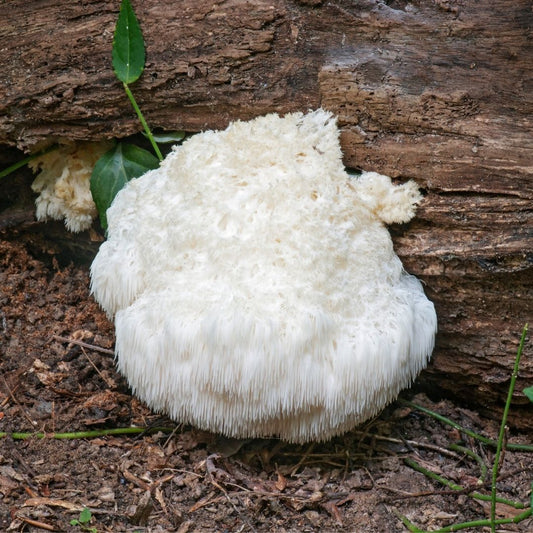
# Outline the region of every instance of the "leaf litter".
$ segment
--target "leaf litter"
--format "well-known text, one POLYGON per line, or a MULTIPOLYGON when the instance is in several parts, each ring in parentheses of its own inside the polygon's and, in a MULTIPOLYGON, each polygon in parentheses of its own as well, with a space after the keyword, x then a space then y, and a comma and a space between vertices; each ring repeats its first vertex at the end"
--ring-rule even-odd
MULTIPOLYGON (((60 265, 46 257, 32 257, 20 241, 0 240, 0 431, 58 433, 125 427, 168 428, 139 434, 58 440, 50 438, 0 439, 0 531, 81 531, 69 523, 86 507, 91 513, 90 526, 100 531, 192 532, 313 531, 401 532, 407 530, 396 514, 405 516, 422 528, 433 530, 458 522, 488 517, 490 505, 468 497, 473 490, 491 492, 480 478, 480 464, 467 455, 448 447, 458 443, 473 450, 490 469, 494 451, 425 415, 395 402, 372 422, 325 443, 290 445, 274 439, 233 441, 172 422, 153 413, 132 396, 123 378, 115 372, 113 357, 113 327, 89 295, 88 266, 74 263, 60 265), (407 457, 462 486, 464 490, 451 490, 408 467, 407 457)), ((507 451, 498 483, 499 494, 509 500, 529 502, 533 465, 532 454, 507 451)), ((405 397, 453 419, 464 426, 495 438, 499 425, 447 400, 431 399, 415 390, 404 393, 405 397)), ((531 519, 505 526, 505 531, 529 531, 533 526, 531 519)), ((498 517, 512 517, 520 511, 498 503, 498 517)), ((528 436, 514 435, 511 430, 509 441, 528 442, 528 436)))

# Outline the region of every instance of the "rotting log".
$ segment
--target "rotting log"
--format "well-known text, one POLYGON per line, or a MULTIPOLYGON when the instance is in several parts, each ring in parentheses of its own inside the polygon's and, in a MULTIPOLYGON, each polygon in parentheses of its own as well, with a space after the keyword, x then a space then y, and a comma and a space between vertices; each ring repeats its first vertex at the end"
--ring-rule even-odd
MULTIPOLYGON (((421 278, 439 313, 439 333, 432 365, 419 379, 427 388, 458 396, 497 418, 505 396, 522 326, 533 318, 533 235, 532 222, 533 176, 533 42, 531 36, 533 17, 530 0, 463 0, 379 1, 261 0, 195 1, 131 0, 144 32, 148 60, 141 80, 131 87, 149 123, 156 128, 195 131, 226 126, 228 122, 274 111, 282 113, 322 106, 338 114, 346 166, 379 171, 400 179, 415 178, 427 194, 415 220, 406 227, 393 228, 394 242, 407 270, 421 278)), ((0 45, 3 60, 0 75, 0 145, 30 151, 61 138, 89 140, 125 136, 139 131, 139 124, 110 67, 110 50, 119 1, 13 0, 1 2, 0 45)), ((527 341, 517 390, 533 384, 533 344, 527 341)), ((527 400, 517 391, 514 423, 533 428, 533 416, 524 416, 527 400)))

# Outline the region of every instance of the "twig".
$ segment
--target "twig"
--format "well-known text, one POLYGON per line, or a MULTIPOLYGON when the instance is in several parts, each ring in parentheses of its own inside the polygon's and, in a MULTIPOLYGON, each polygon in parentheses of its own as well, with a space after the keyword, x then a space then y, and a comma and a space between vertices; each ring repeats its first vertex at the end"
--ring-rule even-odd
POLYGON ((252 524, 247 518, 247 517, 242 514, 233 501, 232 501, 228 492, 224 487, 214 480, 212 475, 210 473, 210 483, 215 487, 220 490, 223 494, 228 503, 232 506, 234 510, 241 519, 250 529, 250 530, 255 532, 256 530, 252 524))
MULTIPOLYGON (((17 390, 20 387, 21 383, 19 383, 21 382, 17 383, 15 387, 11 390, 10 391, 8 387, 8 393, 2 402, 0 402, 0 408, 3 408, 11 400, 15 401, 13 397, 13 395, 17 390)), ((6 382, 4 377, 2 376, 4 380, 4 382, 6 382)))
POLYGON ((147 481, 142 480, 130 472, 126 469, 125 468, 122 472, 122 473, 125 479, 131 482, 136 485, 142 489, 146 492, 151 492, 151 483, 145 482, 147 481))
POLYGON ((411 440, 403 439, 399 439, 377 435, 373 435, 374 439, 388 442, 402 444, 407 444, 414 447, 419 448, 425 449, 437 452, 440 454, 449 456, 455 458, 459 458, 459 455, 453 451, 433 444, 427 443, 423 443, 411 440))
POLYGON ((20 515, 16 515, 18 519, 29 525, 37 528, 46 530, 51 531, 57 531, 57 528, 49 524, 40 521, 34 520, 24 516, 20 515))
MULTIPOLYGON (((521 473, 524 472, 532 471, 533 469, 533 465, 532 465, 528 467, 526 467, 522 466, 522 467, 511 470, 507 472, 501 473, 499 475, 497 479, 498 482, 521 473)), ((532 490, 532 496, 533 494, 533 488, 532 490)))
POLYGON ((2 379, 6 388, 8 395, 17 406, 19 407, 23 414, 30 424, 32 426, 36 425, 36 424, 29 416, 24 408, 17 399, 14 395, 12 390, 10 388, 3 374, 2 375, 2 379))
MULTIPOLYGON (((9 445, 10 451, 9 449, 9 454, 12 458, 16 459, 20 466, 32 480, 35 479, 36 475, 35 471, 31 467, 16 447, 14 443, 10 441, 9 445)), ((38 488, 31 482, 32 488, 28 487, 27 493, 32 493, 34 489, 38 488)))
POLYGON ((295 467, 292 469, 290 475, 294 476, 299 469, 303 464, 309 456, 313 450, 315 445, 313 442, 309 447, 295 467))
POLYGON ((182 424, 178 424, 168 436, 163 445, 162 447, 164 450, 176 434, 178 430, 182 429, 183 425, 182 424))
POLYGON ((386 486, 381 486, 380 489, 385 490, 394 494, 394 496, 385 496, 382 501, 394 501, 399 500, 414 499, 422 497, 435 496, 444 496, 453 494, 456 495, 462 491, 450 490, 438 490, 422 491, 414 493, 408 492, 390 487, 386 486))
POLYGON ((99 369, 92 360, 87 353, 84 348, 86 347, 82 346, 81 347, 82 353, 83 353, 91 365, 100 377, 104 382, 110 389, 113 388, 112 382, 111 384, 108 379, 106 379, 99 369))
POLYGON ((115 355, 114 351, 95 345, 83 342, 83 341, 68 338, 56 335, 53 335, 52 338, 57 341, 70 343, 84 347, 91 350, 103 353, 109 355, 115 355))

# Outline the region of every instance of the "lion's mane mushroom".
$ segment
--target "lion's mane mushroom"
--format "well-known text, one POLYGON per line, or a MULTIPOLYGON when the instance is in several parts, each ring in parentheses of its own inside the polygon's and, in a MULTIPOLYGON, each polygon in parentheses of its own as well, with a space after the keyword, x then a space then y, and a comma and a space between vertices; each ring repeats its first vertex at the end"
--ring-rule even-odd
POLYGON ((247 122, 235 122, 222 132, 210 131, 194 136, 172 152, 158 169, 128 183, 108 210, 108 239, 102 246, 91 268, 93 294, 116 323, 116 351, 119 370, 126 376, 134 392, 152 408, 183 422, 232 437, 278 436, 292 442, 323 440, 349 429, 378 412, 425 367, 434 345, 437 317, 418 280, 404 272, 383 222, 408 222, 421 197, 414 182, 394 187, 389 178, 372 172, 353 179, 344 171, 335 119, 327 112, 320 110, 307 114, 269 115, 247 122))
POLYGON ((45 221, 49 219, 60 220, 64 218, 67 229, 73 232, 88 230, 97 214, 97 210, 90 191, 90 178, 93 168, 100 157, 111 148, 112 143, 106 141, 92 142, 68 143, 48 153, 39 156, 30 161, 29 165, 32 170, 39 173, 32 185, 32 189, 39 194, 36 200, 36 216, 38 220, 45 221))

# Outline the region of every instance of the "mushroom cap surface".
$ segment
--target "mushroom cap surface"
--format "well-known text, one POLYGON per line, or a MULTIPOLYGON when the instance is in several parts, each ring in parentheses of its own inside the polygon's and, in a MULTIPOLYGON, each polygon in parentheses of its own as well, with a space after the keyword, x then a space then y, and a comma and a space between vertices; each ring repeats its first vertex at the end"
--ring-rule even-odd
POLYGON ((278 436, 292 442, 326 440, 375 415, 426 366, 434 345, 436 313, 417 279, 404 271, 384 223, 409 221, 421 197, 414 181, 395 187, 389 178, 372 172, 353 179, 344 170, 335 119, 327 111, 319 110, 307 114, 269 115, 246 122, 233 122, 225 131, 196 134, 168 155, 160 167, 127 184, 108 209, 108 239, 101 247, 91 267, 92 290, 98 302, 115 321, 117 364, 136 394, 153 409, 200 428, 237 438, 278 436))

